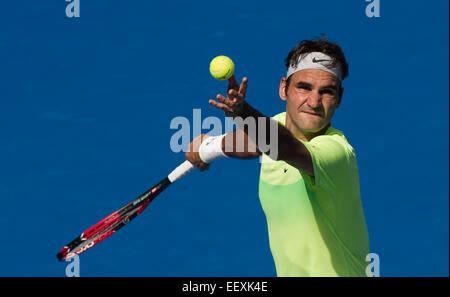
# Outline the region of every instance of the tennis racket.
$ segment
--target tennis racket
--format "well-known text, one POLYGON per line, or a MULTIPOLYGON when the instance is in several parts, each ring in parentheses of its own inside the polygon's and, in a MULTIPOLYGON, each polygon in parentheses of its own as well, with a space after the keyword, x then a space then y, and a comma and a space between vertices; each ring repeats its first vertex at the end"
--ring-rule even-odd
POLYGON ((145 210, 150 202, 171 184, 194 169, 194 165, 188 161, 185 161, 175 169, 165 178, 160 182, 137 198, 97 223, 88 229, 60 250, 57 254, 58 260, 63 261, 69 260, 75 256, 80 254, 91 248, 113 234, 124 226, 145 210))

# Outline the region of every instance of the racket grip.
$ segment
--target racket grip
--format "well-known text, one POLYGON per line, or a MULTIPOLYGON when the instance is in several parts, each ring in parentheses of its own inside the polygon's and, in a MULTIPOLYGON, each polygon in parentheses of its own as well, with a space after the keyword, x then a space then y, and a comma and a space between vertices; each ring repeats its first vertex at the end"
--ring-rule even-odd
POLYGON ((193 170, 196 167, 189 161, 187 160, 184 162, 172 171, 168 176, 169 181, 172 183, 184 176, 193 170))

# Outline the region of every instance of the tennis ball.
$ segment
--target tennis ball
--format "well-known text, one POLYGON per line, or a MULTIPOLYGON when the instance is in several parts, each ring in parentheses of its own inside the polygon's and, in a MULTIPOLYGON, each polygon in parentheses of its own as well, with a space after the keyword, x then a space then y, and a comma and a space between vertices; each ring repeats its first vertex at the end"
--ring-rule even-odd
POLYGON ((213 59, 210 63, 210 72, 213 77, 218 80, 226 80, 230 78, 233 74, 234 70, 234 63, 229 57, 221 55, 223 56, 218 56, 213 59))

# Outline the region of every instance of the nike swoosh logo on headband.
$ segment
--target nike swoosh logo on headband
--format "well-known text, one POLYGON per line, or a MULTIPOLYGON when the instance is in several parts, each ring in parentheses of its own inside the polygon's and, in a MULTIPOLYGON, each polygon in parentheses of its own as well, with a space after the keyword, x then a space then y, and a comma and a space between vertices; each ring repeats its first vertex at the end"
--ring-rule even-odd
POLYGON ((312 61, 314 63, 318 63, 320 62, 331 61, 329 60, 324 59, 320 60, 316 59, 316 57, 314 57, 312 61))

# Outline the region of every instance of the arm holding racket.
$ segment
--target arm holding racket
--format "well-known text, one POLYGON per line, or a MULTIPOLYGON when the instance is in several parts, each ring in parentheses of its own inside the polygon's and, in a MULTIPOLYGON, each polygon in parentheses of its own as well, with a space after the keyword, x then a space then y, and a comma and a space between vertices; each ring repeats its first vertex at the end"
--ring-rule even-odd
POLYGON ((201 171, 208 170, 210 163, 214 160, 222 157, 244 159, 244 160, 258 158, 261 154, 253 140, 243 130, 237 129, 225 135, 216 136, 219 143, 213 144, 217 148, 213 148, 219 153, 212 152, 208 152, 204 145, 211 139, 208 135, 203 134, 194 139, 194 141, 190 143, 189 151, 185 153, 185 158, 201 171), (208 158, 216 153, 217 157, 213 157, 207 161, 205 161, 205 154, 208 158), (203 148, 199 148, 201 144, 203 148))

